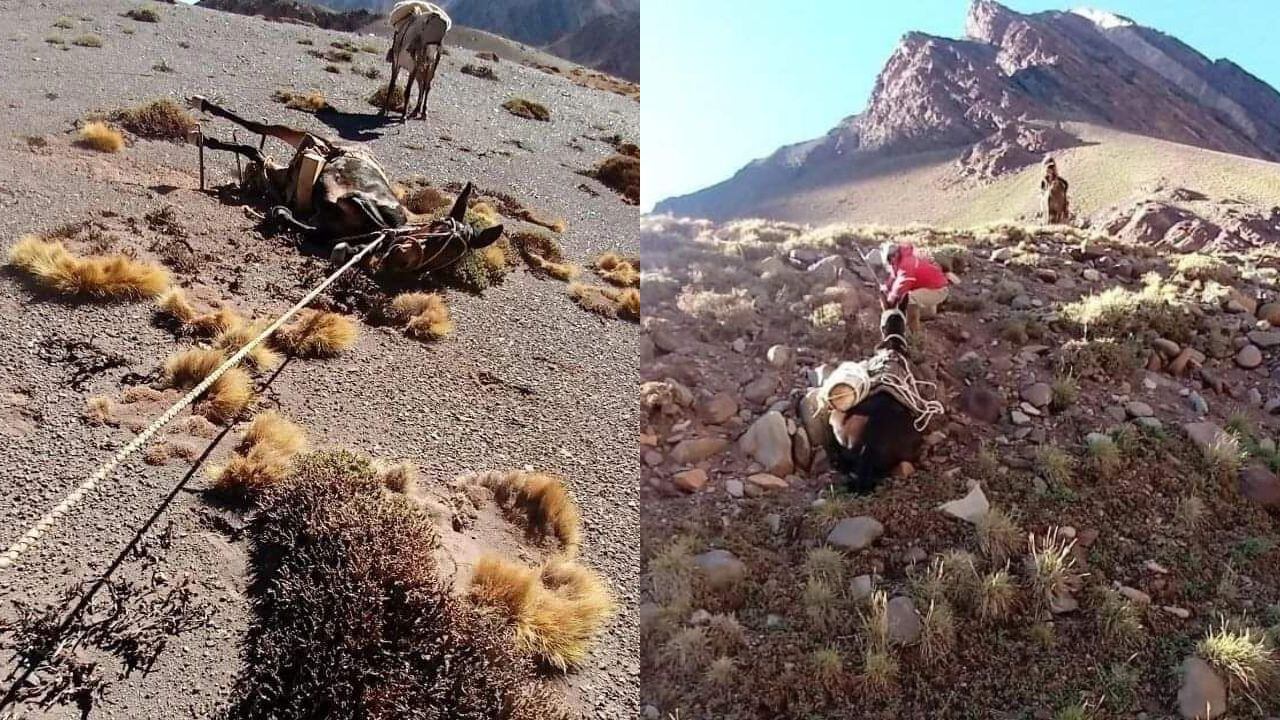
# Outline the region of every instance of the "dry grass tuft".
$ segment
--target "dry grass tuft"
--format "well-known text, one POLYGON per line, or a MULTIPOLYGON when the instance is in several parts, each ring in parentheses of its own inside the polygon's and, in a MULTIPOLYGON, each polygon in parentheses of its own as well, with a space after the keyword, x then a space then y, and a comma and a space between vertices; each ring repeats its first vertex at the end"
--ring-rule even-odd
POLYGON ((189 133, 197 127, 196 119, 184 108, 169 98, 162 98, 143 105, 116 111, 111 114, 111 119, 135 135, 145 138, 185 142, 189 133))
POLYGON ((570 283, 568 290, 570 295, 577 304, 588 311, 608 317, 614 317, 638 322, 640 316, 640 294, 637 288, 616 289, 600 286, 593 286, 580 283, 570 283))
POLYGON ((470 596, 480 603, 504 610, 515 627, 515 646, 562 670, 578 665, 585 657, 592 641, 613 611, 614 603, 602 580, 596 573, 573 561, 553 560, 539 570, 492 556, 484 556, 477 563, 471 583, 470 596))
POLYGON ((978 587, 978 605, 979 617, 988 622, 1003 620, 1011 614, 1016 604, 1017 598, 1017 587, 1011 575, 1006 568, 997 570, 986 574, 982 577, 978 587))
POLYGON ((333 357, 353 347, 356 341, 358 333, 356 323, 349 317, 336 313, 308 309, 300 311, 293 322, 279 330, 274 337, 276 344, 287 353, 301 357, 310 357, 314 358, 333 357))
POLYGON ((888 649, 879 649, 868 647, 864 652, 863 675, 864 680, 868 687, 882 690, 891 688, 897 679, 899 670, 898 663, 888 649))
POLYGON ((1103 635, 1109 643, 1119 646, 1128 646, 1139 640, 1143 633, 1138 611, 1131 602, 1117 591, 1110 588, 1099 588, 1097 605, 1099 625, 1103 635))
POLYGON ((1101 479, 1111 478, 1119 471, 1123 464, 1123 457, 1117 443, 1109 436, 1092 437, 1087 443, 1086 447, 1090 460, 1091 465, 1101 479))
POLYGON ((597 274, 608 283, 620 287, 638 287, 640 282, 640 267, 639 258, 622 256, 617 253, 610 251, 597 257, 594 264, 597 274))
POLYGON ((239 446, 239 450, 245 450, 258 446, 264 446, 290 456, 306 450, 307 441, 305 431, 299 426, 286 418, 276 410, 267 410, 256 415, 246 430, 239 446))
POLYGON ((1280 679, 1280 660, 1266 631, 1223 620, 1197 644, 1197 653, 1210 664, 1225 674, 1233 683, 1250 692, 1272 688, 1280 679))
POLYGON ((1075 463, 1074 458, 1066 452, 1052 445, 1046 445, 1039 450, 1036 455, 1036 466, 1042 477, 1052 485, 1062 486, 1067 484, 1073 478, 1075 463))
POLYGON ((705 630, 701 628, 692 627, 682 629, 671 637, 662 647, 660 653, 663 663, 676 669, 683 675, 690 675, 707 662, 710 657, 710 649, 705 630))
POLYGON ((212 470, 212 487, 217 493, 237 499, 253 499, 269 488, 278 486, 285 481, 292 469, 292 458, 306 448, 306 438, 304 430, 273 409, 257 414, 247 428, 236 451, 226 465, 212 470))
POLYGON ((738 674, 736 664, 732 658, 721 656, 711 662, 704 675, 705 682, 714 687, 722 688, 731 685, 738 674))
POLYGON ((975 525, 980 550, 994 565, 1002 564, 1011 556, 1022 540, 1022 532, 1015 518, 999 508, 992 506, 989 510, 975 525))
POLYGON ((846 620, 846 614, 840 606, 840 598, 837 585, 823 578, 811 576, 806 582, 802 594, 802 603, 809 626, 815 632, 821 634, 833 633, 839 630, 846 620))
POLYGON ((810 655, 810 664, 815 680, 824 688, 831 692, 838 691, 843 684, 844 674, 844 660, 838 649, 828 647, 813 651, 810 655))
POLYGON ((122 149, 125 144, 123 136, 120 132, 104 122, 98 121, 93 121, 83 124, 78 133, 77 144, 98 151, 108 153, 115 153, 122 149))
POLYGON ((1231 284, 1238 278, 1234 266, 1219 258, 1199 253, 1190 253, 1179 257, 1175 265, 1175 273, 1179 278, 1189 281, 1213 281, 1223 284, 1231 284))
POLYGON ((493 491, 496 503, 505 508, 521 511, 525 516, 530 529, 546 535, 554 535, 560 542, 566 555, 571 557, 577 553, 581 542, 581 519, 580 510, 569 494, 561 477, 547 473, 519 471, 503 473, 486 473, 480 477, 481 484, 493 491))
MULTIPOLYGON (((260 334, 266 327, 266 322, 249 324, 241 322, 233 325, 219 332, 212 340, 213 346, 228 353, 234 353, 260 334)), ((255 346, 246 357, 246 362, 260 372, 268 372, 280 366, 284 359, 264 341, 255 346)))
MULTIPOLYGON (((254 396, 252 381, 242 368, 233 367, 218 378, 203 394, 202 413, 213 422, 227 422, 235 419, 249 406, 254 396)), ((194 388, 225 361, 226 357, 221 351, 213 349, 194 348, 173 355, 165 363, 165 374, 168 385, 182 389, 194 388)))
POLYGON ((160 21, 160 15, 155 9, 148 7, 140 7, 138 8, 133 8, 123 14, 123 16, 140 22, 157 23, 160 21))
POLYGON ((401 461, 380 470, 379 477, 383 485, 392 491, 404 494, 409 494, 416 488, 419 476, 418 470, 415 464, 409 461, 401 461))
POLYGON ((313 113, 334 109, 327 101, 323 92, 316 90, 301 92, 290 91, 281 89, 274 92, 271 98, 275 101, 284 104, 286 108, 313 113))
POLYGON ((154 297, 162 293, 169 285, 169 275, 162 267, 119 255, 109 256, 92 255, 83 257, 72 254, 61 242, 49 241, 34 235, 26 235, 10 250, 10 263, 33 277, 40 285, 63 295, 91 297, 102 299, 132 299, 154 297))
POLYGON ((503 102, 502 107, 512 114, 523 118, 536 120, 545 122, 550 120, 551 116, 549 109, 545 106, 539 103, 523 98, 516 97, 503 102))
POLYGON ((1079 397, 1079 383, 1071 372, 1056 374, 1051 384, 1051 407, 1056 411, 1062 411, 1075 404, 1079 397))
POLYGON ((87 33, 76 37, 72 41, 73 45, 84 47, 101 48, 103 44, 102 39, 97 35, 91 33, 87 33))
POLYGON ((417 188, 405 192, 401 200, 405 207, 412 212, 418 214, 429 215, 448 208, 452 205, 452 199, 434 187, 427 186, 417 188))
POLYGON ((678 536, 650 558, 648 565, 648 575, 654 598, 663 605, 683 607, 688 605, 692 599, 695 564, 693 560, 693 545, 688 538, 678 536))
POLYGON ((1030 535, 1028 540, 1029 548, 1028 566, 1033 592, 1046 609, 1054 604, 1057 599, 1068 596, 1079 587, 1082 576, 1075 571, 1075 559, 1071 553, 1075 540, 1068 541, 1059 536, 1056 526, 1043 536, 1030 535))
POLYGON ((592 171, 592 175, 603 184, 622 195, 629 204, 639 204, 640 158, 617 154, 605 159, 592 171))
POLYGON ((807 577, 825 581, 837 587, 843 585, 845 574, 845 557, 840 551, 825 545, 808 550, 804 566, 804 570, 807 577))
MULTIPOLYGON (((399 86, 395 86, 392 90, 391 97, 391 109, 401 111, 405 109, 406 101, 406 97, 403 89, 399 86)), ((383 108, 386 102, 387 94, 387 86, 379 86, 378 89, 367 98, 367 102, 372 105, 379 108, 383 108)))
POLYGON ((1202 455, 1209 475, 1218 482, 1226 483, 1234 480, 1238 474, 1244 459, 1244 452, 1238 435, 1232 432, 1222 432, 1210 443, 1202 448, 1202 455))
POLYGON ((1148 277, 1142 291, 1134 291, 1121 287, 1113 287, 1099 294, 1086 297, 1062 307, 1061 312, 1062 317, 1078 326, 1089 337, 1120 339, 1151 330, 1162 336, 1180 342, 1187 340, 1189 328, 1183 309, 1176 295, 1176 288, 1165 284, 1157 277, 1148 277))
POLYGON ((711 617, 707 624, 707 636, 713 651, 720 655, 732 654, 744 646, 746 641, 744 628, 733 615, 717 614, 711 617))
POLYGON ((930 602, 929 608, 922 618, 922 630, 920 638, 920 648, 921 654, 926 663, 933 663, 949 654, 954 647, 956 637, 955 618, 950 606, 945 601, 935 600, 930 602))
POLYGON ((392 302, 392 311, 395 317, 405 323, 406 334, 414 338, 432 340, 442 338, 452 333, 454 326, 449 310, 442 296, 432 293, 413 292, 397 295, 392 302))
POLYGON ((91 425, 99 426, 106 424, 114 424, 114 403, 110 398, 103 396, 95 396, 88 399, 84 408, 81 413, 81 417, 91 425))

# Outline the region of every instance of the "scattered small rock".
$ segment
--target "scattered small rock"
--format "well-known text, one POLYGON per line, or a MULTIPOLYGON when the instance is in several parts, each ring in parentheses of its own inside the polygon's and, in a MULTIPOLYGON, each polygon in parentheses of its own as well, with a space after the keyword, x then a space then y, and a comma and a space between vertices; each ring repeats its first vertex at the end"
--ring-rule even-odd
POLYGON ((731 444, 728 440, 721 438, 690 438, 679 442, 672 450, 670 454, 673 461, 680 465, 690 465, 700 462, 720 453, 731 444))
POLYGON ((827 543, 844 549, 857 551, 869 546, 883 534, 884 528, 882 524, 874 518, 869 516, 858 516, 858 517, 842 519, 830 532, 827 537, 827 543))
POLYGON ((986 515, 990 508, 989 502, 982 490, 980 485, 975 485, 966 496, 940 505, 937 509, 953 517, 975 524, 986 515))
POLYGON ((714 549, 695 556, 694 563, 703 573, 709 586, 714 589, 721 589, 732 586, 745 578, 747 573, 747 566, 731 552, 723 549, 714 549))
POLYGON ((788 433, 785 419, 778 411, 770 411, 755 421, 739 440, 739 446, 743 453, 753 458, 763 466, 767 472, 779 476, 786 476, 794 470, 791 439, 788 433))
POLYGON ((1021 394, 1022 399, 1026 401, 1036 408, 1042 408, 1048 406, 1052 400, 1052 388, 1048 383, 1038 382, 1027 386, 1022 389, 1021 394))
POLYGON ((909 645, 915 643, 919 638, 922 628, 922 623, 913 601, 907 596, 896 596, 887 602, 887 619, 889 639, 893 643, 900 645, 909 645))
POLYGON ((708 477, 706 471, 700 468, 696 468, 676 473, 673 480, 675 485, 682 490, 689 493, 693 493, 702 489, 706 484, 708 477))
POLYGON ((1262 364, 1263 360, 1262 354, 1260 350, 1256 345, 1248 344, 1241 349, 1237 354, 1235 358, 1236 363, 1241 367, 1247 369, 1255 368, 1262 364))
POLYGON ((854 577, 850 584, 850 596, 855 601, 861 601, 870 597, 874 589, 874 583, 873 578, 870 574, 865 574, 854 577))

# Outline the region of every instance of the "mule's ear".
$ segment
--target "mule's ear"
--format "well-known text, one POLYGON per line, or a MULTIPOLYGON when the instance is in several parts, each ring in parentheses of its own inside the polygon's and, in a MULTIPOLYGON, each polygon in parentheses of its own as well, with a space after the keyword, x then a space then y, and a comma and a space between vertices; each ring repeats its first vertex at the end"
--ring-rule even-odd
POLYGON ((464 220, 470 197, 472 190, 472 184, 468 182, 456 199, 454 205, 449 213, 449 217, 460 222, 464 220))
POLYGON ((496 225, 480 231, 475 235, 470 245, 472 249, 480 249, 489 246, 498 240, 501 236, 504 229, 502 225, 496 225))
POLYGON ((897 303, 896 306, 897 309, 905 312, 908 306, 909 300, 909 294, 904 293, 897 303))
POLYGON ((887 295, 882 291, 877 294, 880 306, 882 311, 888 310, 891 307, 888 301, 887 295))

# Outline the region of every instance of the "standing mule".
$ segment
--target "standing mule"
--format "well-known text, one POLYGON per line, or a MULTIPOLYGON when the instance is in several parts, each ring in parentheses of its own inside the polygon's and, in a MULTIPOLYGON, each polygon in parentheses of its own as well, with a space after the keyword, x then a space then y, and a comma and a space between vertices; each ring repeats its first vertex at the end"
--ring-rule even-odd
POLYGON ((395 5, 389 17, 394 32, 392 45, 387 54, 387 61, 393 66, 380 115, 386 115, 390 108, 398 74, 402 67, 407 70, 408 78, 404 94, 405 102, 401 123, 411 117, 425 118, 425 105, 441 55, 441 44, 451 25, 451 20, 442 8, 423 0, 404 0, 395 5), (415 78, 419 85, 418 101, 411 113, 410 104, 415 78))

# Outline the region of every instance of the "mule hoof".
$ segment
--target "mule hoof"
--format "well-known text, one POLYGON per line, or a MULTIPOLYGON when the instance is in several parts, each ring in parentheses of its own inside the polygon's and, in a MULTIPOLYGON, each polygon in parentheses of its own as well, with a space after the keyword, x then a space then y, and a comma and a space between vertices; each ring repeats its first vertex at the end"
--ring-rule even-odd
POLYGON ((202 111, 207 100, 204 96, 194 95, 188 99, 187 103, 190 108, 198 111, 202 111))
POLYGON ((331 262, 338 263, 345 263, 350 257, 352 253, 352 247, 347 243, 343 242, 335 246, 332 250, 330 256, 331 262))

